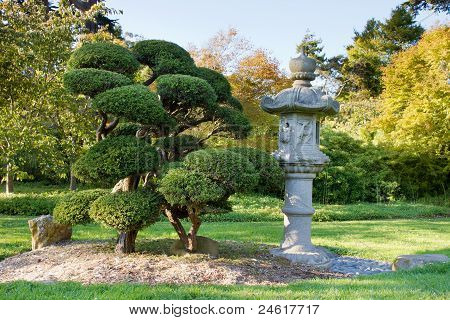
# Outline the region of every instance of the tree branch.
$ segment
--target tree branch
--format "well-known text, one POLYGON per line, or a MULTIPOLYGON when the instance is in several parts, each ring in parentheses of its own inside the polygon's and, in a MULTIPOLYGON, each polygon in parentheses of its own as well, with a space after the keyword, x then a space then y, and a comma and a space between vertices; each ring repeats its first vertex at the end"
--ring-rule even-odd
POLYGON ((153 72, 151 77, 147 80, 144 83, 144 85, 148 86, 150 85, 157 79, 158 75, 154 72, 153 72))
POLYGON ((100 124, 96 132, 96 138, 97 142, 102 140, 108 118, 107 119, 107 114, 101 111, 98 112, 102 119, 100 124))
POLYGON ((120 120, 121 119, 117 118, 116 119, 107 125, 104 130, 104 134, 105 136, 109 134, 110 132, 116 128, 120 120))
POLYGON ((186 232, 179 219, 175 217, 169 209, 165 209, 165 213, 168 218, 169 221, 172 225, 176 231, 180 239, 183 243, 186 249, 187 249, 189 245, 188 236, 186 232))

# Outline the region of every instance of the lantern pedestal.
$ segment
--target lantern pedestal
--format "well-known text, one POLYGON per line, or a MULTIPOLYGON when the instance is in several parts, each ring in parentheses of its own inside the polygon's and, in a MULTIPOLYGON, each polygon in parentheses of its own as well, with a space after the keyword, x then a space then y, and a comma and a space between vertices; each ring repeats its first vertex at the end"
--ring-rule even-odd
MULTIPOLYGON (((326 249, 312 245, 311 240, 311 230, 312 216, 315 211, 312 205, 312 184, 316 174, 314 173, 307 173, 287 172, 286 176, 285 195, 285 204, 281 211, 285 214, 284 221, 284 238, 279 248, 271 250, 272 255, 286 258, 292 262, 305 264, 322 268, 327 268, 330 264, 330 260, 334 255, 326 249)), ((312 168, 292 166, 287 166, 284 170, 300 169, 307 170, 312 168)))

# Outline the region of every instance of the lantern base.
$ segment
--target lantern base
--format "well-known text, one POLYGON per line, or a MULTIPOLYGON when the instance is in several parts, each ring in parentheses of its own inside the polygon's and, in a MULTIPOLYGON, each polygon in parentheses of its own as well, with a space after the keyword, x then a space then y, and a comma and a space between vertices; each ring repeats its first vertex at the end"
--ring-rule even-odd
POLYGON ((296 246, 285 248, 278 248, 270 250, 271 254, 275 256, 284 258, 294 263, 304 264, 310 266, 323 269, 327 269, 331 266, 332 260, 336 255, 325 249, 321 247, 311 246, 306 247, 302 246, 296 246))

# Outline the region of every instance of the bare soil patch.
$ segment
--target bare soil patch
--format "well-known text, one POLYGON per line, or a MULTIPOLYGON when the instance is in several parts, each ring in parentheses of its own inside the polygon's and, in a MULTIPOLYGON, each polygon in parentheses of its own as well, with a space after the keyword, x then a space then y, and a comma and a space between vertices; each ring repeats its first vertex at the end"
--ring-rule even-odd
POLYGON ((41 249, 20 254, 0 261, 0 282, 6 282, 19 280, 49 282, 62 281, 69 281, 80 282, 84 284, 103 283, 120 283, 124 282, 154 284, 245 284, 249 285, 264 284, 285 284, 303 279, 346 277, 342 274, 329 272, 291 263, 285 259, 273 257, 268 251, 271 247, 264 245, 228 241, 220 242, 221 257, 217 259, 212 259, 205 255, 194 255, 179 257, 166 255, 173 240, 167 239, 149 241, 142 241, 138 246, 139 253, 127 255, 118 255, 114 253, 114 244, 109 241, 68 241, 41 249))

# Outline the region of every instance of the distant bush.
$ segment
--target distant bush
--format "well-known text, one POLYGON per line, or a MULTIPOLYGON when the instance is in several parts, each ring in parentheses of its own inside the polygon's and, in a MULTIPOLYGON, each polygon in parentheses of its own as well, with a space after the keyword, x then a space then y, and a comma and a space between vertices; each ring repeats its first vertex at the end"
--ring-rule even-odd
POLYGON ((92 203, 94 201, 98 198, 107 192, 104 190, 98 189, 94 189, 68 193, 59 200, 55 207, 53 211, 53 216, 56 221, 62 224, 70 225, 85 224, 90 222, 91 220, 89 216, 89 210, 92 203))
POLYGON ((19 215, 33 216, 42 215, 47 215, 52 214, 54 208, 58 200, 58 196, 52 196, 43 194, 41 195, 33 194, 29 195, 27 194, 23 195, 21 194, 9 196, 0 197, 0 215, 12 215, 10 216, 19 215))

